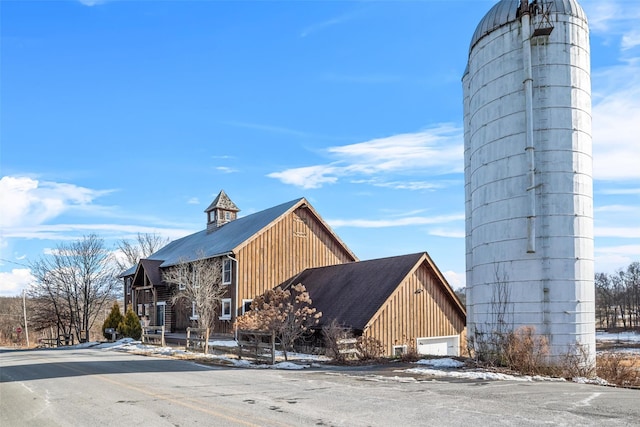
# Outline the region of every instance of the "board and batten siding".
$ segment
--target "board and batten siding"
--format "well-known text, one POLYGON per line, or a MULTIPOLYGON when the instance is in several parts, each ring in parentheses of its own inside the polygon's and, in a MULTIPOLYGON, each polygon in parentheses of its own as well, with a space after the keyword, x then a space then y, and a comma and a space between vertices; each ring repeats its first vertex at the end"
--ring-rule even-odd
POLYGON ((378 339, 384 346, 385 354, 392 355, 394 346, 406 345, 411 348, 416 348, 416 342, 417 338, 460 335, 460 349, 464 348, 465 330, 465 318, 450 295, 436 276, 423 263, 412 273, 407 276, 390 297, 386 301, 369 323, 363 334, 378 339))
POLYGON ((285 215, 263 231, 238 251, 236 258, 238 262, 238 308, 242 299, 252 299, 269 289, 275 288, 307 268, 328 266, 357 260, 345 246, 309 209, 305 204, 285 215))

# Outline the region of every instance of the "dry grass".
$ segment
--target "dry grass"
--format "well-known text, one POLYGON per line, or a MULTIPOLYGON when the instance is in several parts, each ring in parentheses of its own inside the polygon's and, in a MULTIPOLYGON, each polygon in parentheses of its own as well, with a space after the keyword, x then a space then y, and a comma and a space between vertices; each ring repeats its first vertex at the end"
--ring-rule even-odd
POLYGON ((640 355, 631 353, 615 352, 617 353, 606 352, 597 356, 597 376, 612 384, 624 387, 640 387, 640 355))

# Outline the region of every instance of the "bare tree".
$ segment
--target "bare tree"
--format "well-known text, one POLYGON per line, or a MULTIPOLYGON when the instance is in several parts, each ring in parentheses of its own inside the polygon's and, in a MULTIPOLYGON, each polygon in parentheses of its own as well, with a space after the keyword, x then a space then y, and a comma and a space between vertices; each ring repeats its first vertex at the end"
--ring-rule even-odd
POLYGON ((292 286, 289 290, 284 290, 280 287, 268 290, 253 300, 250 311, 239 317, 235 326, 240 329, 251 329, 275 332, 281 343, 286 361, 288 349, 292 348, 295 341, 305 334, 310 326, 316 325, 323 314, 311 306, 312 301, 303 283, 292 286))
MULTIPOLYGON (((171 300, 173 304, 183 302, 194 304, 197 315, 197 323, 199 328, 207 328, 212 332, 214 325, 215 319, 221 299, 227 292, 227 286, 222 285, 222 262, 219 258, 205 259, 201 253, 198 260, 188 262, 184 261, 163 271, 163 279, 166 283, 176 285, 176 288, 171 300)), ((205 338, 207 343, 209 338, 209 332, 205 338)))
POLYGON ((125 259, 116 258, 116 262, 119 272, 125 271, 132 266, 137 264, 140 260, 149 256, 164 246, 169 242, 169 238, 164 238, 155 233, 138 233, 134 242, 124 239, 118 242, 118 247, 125 259))
POLYGON ((117 293, 119 286, 113 267, 112 254, 104 247, 104 241, 95 234, 91 234, 68 244, 61 244, 50 254, 34 262, 31 267, 35 282, 29 289, 29 297, 34 300, 34 317, 40 321, 38 327, 42 329, 55 324, 60 332, 67 334, 75 333, 79 339, 89 340, 89 331, 104 304, 117 293))

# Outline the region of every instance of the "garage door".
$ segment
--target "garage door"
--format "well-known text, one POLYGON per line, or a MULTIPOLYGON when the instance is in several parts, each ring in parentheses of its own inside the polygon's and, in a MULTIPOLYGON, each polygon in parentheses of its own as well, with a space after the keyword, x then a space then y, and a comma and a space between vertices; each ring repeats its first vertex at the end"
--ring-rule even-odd
POLYGON ((419 354, 445 356, 459 356, 459 335, 454 335, 450 336, 417 338, 417 350, 419 354))

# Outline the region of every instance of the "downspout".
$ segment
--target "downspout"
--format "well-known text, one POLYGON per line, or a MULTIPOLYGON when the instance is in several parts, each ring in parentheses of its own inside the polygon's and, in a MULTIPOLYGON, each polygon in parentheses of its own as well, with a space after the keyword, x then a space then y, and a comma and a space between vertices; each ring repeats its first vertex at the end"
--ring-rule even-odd
POLYGON ((536 208, 535 156, 534 138, 533 127, 533 88, 532 67, 530 15, 529 5, 527 0, 521 0, 520 12, 522 28, 522 41, 523 61, 525 101, 526 135, 526 144, 525 151, 527 155, 528 169, 528 185, 527 190, 529 207, 527 217, 527 253, 536 253, 536 232, 535 228, 536 208))
MULTIPOLYGON (((238 300, 238 264, 237 260, 229 254, 225 254, 226 257, 233 262, 235 266, 234 270, 234 278, 235 276, 234 282, 235 294, 233 304, 234 308, 233 315, 233 322, 237 319, 238 312, 238 308, 237 304, 238 300)), ((237 330, 238 329, 234 328, 234 338, 237 342, 237 330)))

